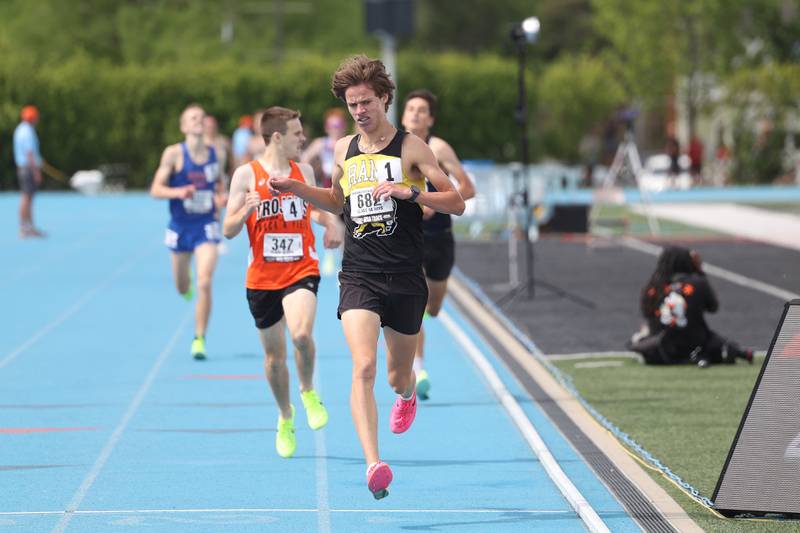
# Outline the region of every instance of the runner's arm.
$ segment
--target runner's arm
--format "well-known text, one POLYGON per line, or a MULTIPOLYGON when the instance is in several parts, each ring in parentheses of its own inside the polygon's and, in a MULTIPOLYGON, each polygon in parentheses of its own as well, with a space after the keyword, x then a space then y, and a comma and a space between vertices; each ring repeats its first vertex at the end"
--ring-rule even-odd
POLYGON ((312 204, 316 207, 337 215, 341 213, 344 203, 344 195, 339 182, 343 172, 340 164, 347 146, 347 140, 349 143, 349 136, 337 141, 335 148, 335 164, 332 174, 332 186, 328 188, 318 187, 287 178, 269 178, 269 187, 273 190, 279 192, 290 192, 312 204))
POLYGON ((228 187, 226 170, 227 164, 227 153, 224 148, 221 150, 215 146, 213 148, 217 154, 217 158, 219 171, 218 179, 216 180, 214 197, 215 207, 219 210, 225 207, 228 199, 228 187))
MULTIPOLYGON (((464 200, 441 169, 433 153, 424 141, 413 135, 407 135, 403 144, 404 155, 407 154, 413 167, 414 167, 433 184, 437 192, 421 190, 416 199, 417 204, 429 207, 438 212, 448 214, 461 215, 465 207, 464 200)), ((410 199, 412 192, 409 187, 402 187, 386 181, 381 183, 374 189, 373 194, 374 198, 391 196, 401 199, 410 199)))
POLYGON ((192 197, 195 189, 193 185, 188 185, 181 187, 169 187, 169 177, 175 168, 179 151, 177 145, 167 146, 162 155, 159 166, 156 171, 151 186, 150 193, 154 198, 173 199, 184 199, 192 197))
POLYGON ((249 191, 249 185, 253 175, 251 166, 246 164, 237 168, 231 180, 230 193, 229 193, 225 217, 223 223, 223 234, 227 239, 231 239, 238 235, 247 219, 260 202, 260 194, 256 191, 249 191))
MULTIPOLYGON (((343 239, 343 234, 337 217, 331 213, 314 208, 312 204, 311 219, 326 228, 323 237, 323 244, 325 248, 337 248, 341 243, 343 239)), ((299 166, 303 174, 306 184, 310 186, 315 184, 315 177, 313 168, 310 164, 300 163, 299 166)))
POLYGON ((442 139, 440 139, 436 147, 435 154, 447 173, 454 177, 458 184, 457 189, 465 201, 475 196, 475 190, 472 181, 467 174, 455 152, 451 145, 442 139))

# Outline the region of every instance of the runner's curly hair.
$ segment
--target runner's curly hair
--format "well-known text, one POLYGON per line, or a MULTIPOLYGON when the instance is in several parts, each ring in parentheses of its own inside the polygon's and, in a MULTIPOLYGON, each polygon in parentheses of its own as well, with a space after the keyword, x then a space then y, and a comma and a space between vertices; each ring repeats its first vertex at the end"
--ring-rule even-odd
POLYGON ((384 64, 380 60, 371 59, 364 55, 356 55, 344 60, 332 77, 332 92, 337 98, 345 102, 345 92, 350 87, 362 84, 368 84, 378 97, 388 95, 385 107, 386 111, 392 102, 395 85, 386 71, 384 64))

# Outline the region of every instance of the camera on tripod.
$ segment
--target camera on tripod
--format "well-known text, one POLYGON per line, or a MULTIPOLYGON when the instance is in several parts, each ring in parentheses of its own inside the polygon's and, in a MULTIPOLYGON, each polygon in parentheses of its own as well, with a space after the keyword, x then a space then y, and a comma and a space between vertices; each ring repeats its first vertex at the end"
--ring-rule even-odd
POLYGON ((616 113, 615 118, 618 122, 624 126, 626 134, 633 133, 635 121, 638 117, 640 113, 638 109, 632 106, 625 106, 616 113))

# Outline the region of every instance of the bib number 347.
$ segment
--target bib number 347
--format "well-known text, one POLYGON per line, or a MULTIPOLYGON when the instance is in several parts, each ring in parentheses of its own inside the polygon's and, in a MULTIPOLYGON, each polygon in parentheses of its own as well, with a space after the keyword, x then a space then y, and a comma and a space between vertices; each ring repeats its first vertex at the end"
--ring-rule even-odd
POLYGON ((287 233, 285 234, 273 234, 265 234, 263 251, 265 260, 269 262, 290 262, 299 261, 303 256, 303 238, 302 234, 287 233))

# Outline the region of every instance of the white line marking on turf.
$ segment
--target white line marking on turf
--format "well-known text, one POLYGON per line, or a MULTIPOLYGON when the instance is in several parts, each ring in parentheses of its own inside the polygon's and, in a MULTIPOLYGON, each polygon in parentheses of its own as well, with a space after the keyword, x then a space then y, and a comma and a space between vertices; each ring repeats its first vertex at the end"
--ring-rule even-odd
POLYGON ((83 481, 65 510, 65 514, 52 531, 56 533, 60 533, 64 531, 109 458, 124 432, 149 390, 159 370, 170 354, 194 312, 193 306, 185 314, 173 335, 165 345, 133 399, 129 405, 127 410, 99 455, 92 468, 83 481))
POLYGON ((26 350, 35 344, 54 329, 74 315, 99 292, 104 289, 128 270, 145 254, 143 254, 132 260, 115 271, 108 277, 100 283, 87 291, 82 297, 57 318, 40 329, 32 336, 0 360, 0 369, 2 369, 10 363, 26 350))
MULTIPOLYGON (((310 508, 244 508, 238 509, 232 508, 208 509, 146 509, 114 510, 75 510, 69 515, 97 515, 120 514, 160 514, 197 513, 317 513, 320 509, 310 508)), ((434 513, 443 514, 447 513, 454 514, 503 514, 510 513, 556 515, 573 515, 573 511, 557 510, 505 509, 386 509, 376 508, 374 509, 328 509, 332 513, 364 513, 425 514, 434 513)), ((33 511, 29 512, 0 512, 0 516, 57 515, 68 513, 65 511, 33 511)))
POLYGON ((575 368, 590 368, 613 367, 620 367, 624 365, 623 361, 587 361, 585 362, 578 362, 574 364, 575 368))
POLYGON ((459 343, 473 362, 479 369, 521 432, 547 473, 570 505, 581 518, 591 532, 611 533, 606 525, 588 502, 569 479, 553 456, 527 416, 518 403, 505 386, 496 372, 481 351, 461 329, 444 309, 439 316, 445 326, 459 343))
MULTIPOLYGON (((785 302, 794 299, 800 298, 800 294, 792 292, 758 280, 741 275, 736 273, 708 263, 704 261, 703 268, 705 272, 735 284, 774 296, 785 302)), ((659 256, 662 250, 662 247, 629 237, 622 238, 622 243, 630 248, 655 256, 659 256)))
POLYGON ((600 358, 618 358, 641 359, 640 355, 634 352, 618 351, 610 351, 606 352, 581 352, 570 354, 547 354, 543 356, 549 361, 559 361, 579 359, 600 358))

